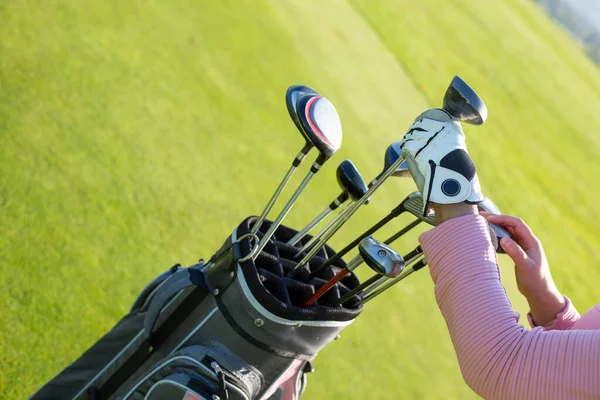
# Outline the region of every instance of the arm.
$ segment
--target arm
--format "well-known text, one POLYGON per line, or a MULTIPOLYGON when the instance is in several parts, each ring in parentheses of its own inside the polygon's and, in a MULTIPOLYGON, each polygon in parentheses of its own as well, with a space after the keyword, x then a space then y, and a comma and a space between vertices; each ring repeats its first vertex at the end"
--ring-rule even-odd
POLYGON ((501 244, 506 253, 515 262, 515 272, 518 289, 527 300, 531 309, 527 317, 531 327, 542 326, 547 330, 568 330, 572 328, 579 318, 579 314, 568 298, 562 295, 554 283, 546 256, 540 241, 525 222, 518 218, 505 215, 497 215, 489 213, 481 213, 487 220, 501 226, 510 233, 511 238, 503 238, 501 244))
POLYGON ((475 215, 477 211, 464 203, 445 207, 464 207, 462 211, 443 220, 447 212, 436 207, 436 213, 443 223, 420 238, 435 286, 436 299, 447 324, 465 381, 477 393, 485 398, 530 399, 570 399, 600 396, 600 331, 559 331, 547 332, 539 327, 527 332, 518 322, 518 316, 513 310, 500 281, 495 252, 491 244, 485 218, 475 215))

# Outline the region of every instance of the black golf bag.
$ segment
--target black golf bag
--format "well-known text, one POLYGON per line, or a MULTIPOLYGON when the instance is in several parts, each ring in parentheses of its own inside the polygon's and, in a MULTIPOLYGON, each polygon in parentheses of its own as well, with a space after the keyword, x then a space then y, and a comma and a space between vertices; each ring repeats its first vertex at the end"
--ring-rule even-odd
MULTIPOLYGON (((250 256, 257 241, 249 232, 255 216, 243 221, 210 260, 187 268, 176 266, 160 275, 143 290, 127 315, 80 357, 36 392, 31 399, 186 399, 297 399, 303 391, 306 383, 305 373, 312 371, 310 361, 362 312, 358 296, 345 303, 343 307, 328 307, 360 283, 354 274, 349 274, 311 307, 304 307, 303 302, 346 264, 339 260, 316 277, 309 278, 310 271, 335 254, 327 245, 292 279, 285 276, 305 254, 297 254, 298 248, 285 243, 297 232, 282 225, 254 261, 250 256)), ((271 224, 266 220, 257 236, 261 237, 271 224)), ((309 241, 309 235, 301 243, 309 241)))

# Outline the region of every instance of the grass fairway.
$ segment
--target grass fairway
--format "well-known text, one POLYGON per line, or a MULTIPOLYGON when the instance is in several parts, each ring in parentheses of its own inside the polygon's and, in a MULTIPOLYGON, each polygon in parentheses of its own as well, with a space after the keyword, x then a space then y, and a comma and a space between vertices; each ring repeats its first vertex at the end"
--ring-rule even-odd
MULTIPOLYGON (((139 291, 150 279, 178 261, 185 265, 210 256, 243 217, 259 213, 303 142, 287 115, 282 96, 289 85, 302 82, 314 87, 336 104, 344 127, 344 146, 312 183, 285 222, 294 227, 307 222, 337 194, 332 172, 343 158, 351 158, 367 179, 380 171, 386 145, 399 139, 416 115, 426 108, 439 105, 452 75, 459 74, 483 96, 491 115, 483 127, 465 127, 471 154, 476 161, 484 191, 506 212, 524 217, 544 242, 559 287, 582 312, 597 301, 598 266, 600 173, 597 163, 600 155, 600 74, 579 48, 529 0, 456 0, 204 1, 16 1, 0 5, 0 399, 23 399, 89 347, 125 313, 139 291)), ((310 376, 306 398, 433 399, 475 397, 462 381, 443 319, 437 310, 428 273, 423 271, 377 300, 316 359, 316 373, 310 376)), ((332 241, 337 248, 384 214, 414 187, 411 182, 396 180, 387 184, 332 241)), ((510 262, 501 258, 504 281, 524 324, 526 305, 516 291, 510 262)), ((417 231, 395 246, 401 252, 415 245, 417 231)), ((381 239, 409 221, 404 217, 380 234, 381 239)))

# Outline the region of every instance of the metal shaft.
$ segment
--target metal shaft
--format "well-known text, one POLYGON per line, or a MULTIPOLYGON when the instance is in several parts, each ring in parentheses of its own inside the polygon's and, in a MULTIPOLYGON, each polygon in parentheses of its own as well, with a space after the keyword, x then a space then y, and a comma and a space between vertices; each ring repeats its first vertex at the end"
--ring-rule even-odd
POLYGON ((328 207, 324 210, 316 217, 304 228, 291 238, 291 239, 286 243, 290 245, 294 245, 299 241, 315 226, 326 217, 333 211, 331 207, 328 207))
POLYGON ((254 256, 254 260, 258 256, 269 240, 282 221, 293 206, 296 200, 297 200, 301 193, 318 170, 320 168, 320 164, 314 163, 313 166, 284 207, 276 219, 271 225, 268 230, 260 241, 256 252, 254 256))
POLYGON ((302 151, 295 157, 294 161, 271 198, 259 218, 255 223, 250 233, 256 234, 272 208, 276 201, 296 170, 298 166, 307 155, 302 151))
POLYGON ((288 275, 289 277, 293 277, 318 251, 341 227, 358 209, 362 205, 367 201, 370 197, 383 183, 386 179, 390 177, 402 162, 403 158, 399 157, 385 172, 369 189, 359 200, 347 207, 349 211, 343 215, 331 230, 327 232, 311 250, 292 270, 288 275))
POLYGON ((419 260, 414 266, 405 270, 400 276, 384 285, 384 286, 376 290, 369 295, 364 297, 361 303, 363 305, 391 287, 404 279, 413 273, 421 269, 427 265, 426 261, 423 259, 419 260))
POLYGON ((335 302, 332 306, 337 306, 341 305, 352 298, 354 296, 370 285, 376 282, 382 275, 375 274, 355 288, 350 291, 343 296, 335 302))
POLYGON ((343 217, 345 213, 347 213, 354 202, 350 202, 342 211, 340 211, 336 217, 331 220, 314 236, 297 252, 296 257, 300 255, 302 252, 310 251, 313 247, 332 227, 336 225, 339 220, 343 217))
MULTIPOLYGON (((384 283, 390 279, 384 276, 381 276, 374 284, 366 288, 363 294, 363 296, 365 296, 376 289, 384 283)), ((407 254, 407 258, 405 259, 406 265, 409 265, 416 261, 419 257, 420 258, 422 253, 414 252, 414 251, 407 254)), ((420 247, 416 248, 419 249, 420 247)))

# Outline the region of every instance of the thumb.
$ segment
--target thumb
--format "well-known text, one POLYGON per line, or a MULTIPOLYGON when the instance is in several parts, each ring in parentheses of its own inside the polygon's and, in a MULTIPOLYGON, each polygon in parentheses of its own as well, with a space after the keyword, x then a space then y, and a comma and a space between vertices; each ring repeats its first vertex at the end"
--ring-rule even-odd
POLYGON ((517 267, 522 264, 526 261, 528 257, 525 251, 515 241, 508 237, 505 237, 501 239, 500 243, 502 247, 505 251, 507 255, 511 258, 517 267))

